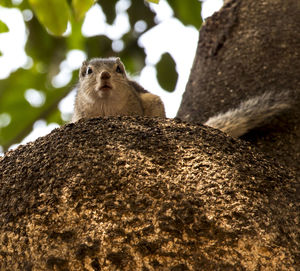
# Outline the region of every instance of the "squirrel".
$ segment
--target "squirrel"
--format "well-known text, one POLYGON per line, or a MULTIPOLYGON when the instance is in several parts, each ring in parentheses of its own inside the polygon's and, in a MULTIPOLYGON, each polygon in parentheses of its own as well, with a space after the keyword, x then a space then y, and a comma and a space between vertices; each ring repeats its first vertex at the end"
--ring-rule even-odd
POLYGON ((72 118, 72 123, 82 118, 86 118, 110 116, 137 116, 160 117, 165 117, 165 112, 164 105, 159 96, 150 93, 136 82, 128 78, 125 69, 124 65, 118 57, 112 58, 95 58, 88 61, 84 61, 80 69, 79 76, 79 82, 77 86, 77 92, 74 107, 74 112, 72 118))
MULTIPOLYGON (((165 112, 164 105, 159 96, 150 93, 136 82, 128 78, 123 64, 117 56, 116 58, 95 58, 88 61, 84 61, 79 72, 79 79, 72 120, 73 123, 82 118, 87 118, 109 116, 132 116, 165 117, 165 112)), ((209 118, 204 124, 211 127, 218 129, 236 138, 245 134, 249 131, 264 124, 274 116, 291 107, 292 103, 291 95, 287 92, 274 93, 272 92, 266 92, 261 95, 244 101, 236 108, 209 118)))

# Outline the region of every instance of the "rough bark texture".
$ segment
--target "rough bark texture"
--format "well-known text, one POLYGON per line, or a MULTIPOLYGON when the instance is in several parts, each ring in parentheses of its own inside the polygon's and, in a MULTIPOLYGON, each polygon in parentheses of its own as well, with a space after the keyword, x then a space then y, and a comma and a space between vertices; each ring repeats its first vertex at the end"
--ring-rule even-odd
POLYGON ((211 128, 183 123, 177 120, 166 120, 124 117, 120 118, 94 119, 64 126, 48 135, 8 153, 0 161, 0 270, 189 270, 297 270, 299 263, 299 193, 294 175, 271 159, 252 151, 251 145, 231 138, 211 128))
MULTIPOLYGON (((300 235, 299 231, 300 203, 299 182, 291 169, 299 167, 299 121, 300 117, 299 108, 295 108, 265 126, 245 136, 252 144, 233 139, 216 130, 194 124, 187 124, 177 120, 170 120, 122 117, 86 120, 57 129, 48 135, 8 153, 0 161, 0 270, 65 270, 171 270, 300 270, 300 235), (259 153, 254 145, 260 146, 265 154, 259 153)), ((223 10, 209 19, 201 31, 199 46, 193 69, 180 111, 179 116, 190 121, 204 121, 217 112, 227 110, 239 104, 242 100, 267 90, 276 92, 285 89, 298 95, 300 87, 299 74, 300 25, 299 0, 265 0, 261 1, 229 1, 223 10)))
POLYGON ((267 91, 272 91, 276 93, 283 91, 291 91, 295 97, 295 105, 291 110, 280 116, 271 120, 269 124, 254 130, 243 137, 254 145, 259 146, 260 150, 274 157, 286 165, 296 168, 300 177, 300 57, 300 0, 263 0, 259 1, 241 0, 231 0, 217 13, 207 20, 200 32, 200 37, 197 52, 192 70, 178 115, 182 119, 188 121, 200 121, 204 123, 209 117, 236 107, 243 101, 267 91))

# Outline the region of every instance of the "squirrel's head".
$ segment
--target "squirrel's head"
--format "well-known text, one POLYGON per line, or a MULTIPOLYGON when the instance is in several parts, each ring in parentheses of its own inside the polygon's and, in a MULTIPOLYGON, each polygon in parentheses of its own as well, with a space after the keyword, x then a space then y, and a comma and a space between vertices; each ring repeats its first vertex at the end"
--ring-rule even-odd
POLYGON ((96 95, 100 97, 109 96, 114 94, 111 93, 116 91, 123 85, 127 85, 128 81, 124 65, 118 57, 116 58, 96 58, 83 62, 79 74, 79 79, 80 87, 86 92, 91 95, 96 95))

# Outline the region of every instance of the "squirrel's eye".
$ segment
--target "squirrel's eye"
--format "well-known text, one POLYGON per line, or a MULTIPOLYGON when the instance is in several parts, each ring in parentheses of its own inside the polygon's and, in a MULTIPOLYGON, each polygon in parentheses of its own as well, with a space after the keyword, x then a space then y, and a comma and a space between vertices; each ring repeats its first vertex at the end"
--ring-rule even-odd
POLYGON ((86 74, 91 74, 93 71, 91 67, 88 67, 86 71, 86 74))
POLYGON ((119 73, 123 73, 123 71, 119 65, 118 65, 116 69, 116 72, 119 73))

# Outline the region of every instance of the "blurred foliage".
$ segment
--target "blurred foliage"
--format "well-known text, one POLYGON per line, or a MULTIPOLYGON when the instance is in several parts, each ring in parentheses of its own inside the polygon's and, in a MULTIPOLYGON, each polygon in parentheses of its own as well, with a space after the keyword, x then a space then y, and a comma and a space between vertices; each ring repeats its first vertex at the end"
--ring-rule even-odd
POLYGON ((199 29, 202 23, 202 19, 199 19, 199 15, 201 12, 201 3, 198 1, 193 0, 195 1, 188 0, 190 1, 176 0, 167 0, 168 4, 170 5, 174 12, 175 17, 179 18, 183 24, 188 25, 192 25, 199 29))
POLYGON ((60 36, 66 31, 69 19, 69 10, 67 2, 64 0, 28 0, 35 14, 44 27, 45 27, 49 30, 51 34, 55 35, 60 36))
POLYGON ((157 77, 158 81, 162 88, 163 88, 167 91, 170 92, 174 91, 178 77, 178 76, 177 72, 175 68, 176 64, 172 57, 169 53, 164 53, 159 61, 156 66, 157 73, 157 77), (168 80, 165 79, 167 78, 168 80))
POLYGON ((148 2, 150 2, 158 4, 159 2, 159 0, 148 0, 148 2))
POLYGON ((78 0, 73 0, 72 3, 72 5, 75 17, 77 21, 79 21, 83 19, 85 15, 85 14, 90 8, 94 3, 96 1, 92 0, 84 0, 86 1, 78 0))
MULTIPOLYGON (((101 0, 97 1, 91 0, 25 0, 21 1, 1 0, 0 6, 10 8, 18 8, 21 12, 25 10, 33 10, 34 17, 25 23, 28 35, 25 49, 26 53, 31 60, 32 65, 26 68, 21 68, 11 73, 9 77, 0 81, 0 144, 5 151, 9 146, 22 140, 32 129, 33 124, 38 120, 42 119, 60 124, 64 123, 57 107, 60 101, 71 91, 77 80, 77 71, 73 71, 72 78, 67 86, 60 88, 55 88, 52 83, 53 77, 59 73, 61 63, 66 59, 67 53, 74 49, 84 50, 88 58, 95 57, 106 57, 114 55, 119 55, 130 73, 135 73, 141 70, 145 64, 145 54, 144 49, 138 46, 138 40, 141 35, 156 25, 155 14, 148 4, 142 0, 131 1, 131 3, 126 11, 129 17, 130 29, 121 39, 125 47, 119 52, 112 51, 112 39, 103 35, 88 37, 83 36, 81 30, 85 14, 93 4, 100 5, 106 17, 106 24, 113 24, 117 16, 116 4, 120 1, 116 0, 105 1, 101 0), (34 107, 25 99, 25 94, 28 89, 35 89, 44 95, 45 101, 41 105, 34 107), (146 26, 144 31, 138 33, 134 27, 138 21, 144 21, 146 26), (71 28, 70 34, 64 34, 69 24, 71 28), (10 118, 10 122, 6 120, 8 115, 10 118)), ((183 1, 179 0, 168 0, 169 5, 173 8, 175 16, 186 25, 192 25, 199 28, 202 22, 200 14, 201 4, 198 0, 183 1)), ((178 77, 175 67, 175 63, 170 54, 164 54, 157 65, 159 84, 168 91, 173 91, 178 77)), ((6 24, 0 21, 0 33, 8 30, 6 24)))
POLYGON ((0 33, 4 33, 9 31, 9 30, 7 26, 4 22, 0 21, 0 33))

